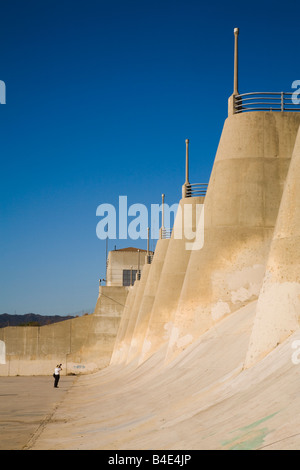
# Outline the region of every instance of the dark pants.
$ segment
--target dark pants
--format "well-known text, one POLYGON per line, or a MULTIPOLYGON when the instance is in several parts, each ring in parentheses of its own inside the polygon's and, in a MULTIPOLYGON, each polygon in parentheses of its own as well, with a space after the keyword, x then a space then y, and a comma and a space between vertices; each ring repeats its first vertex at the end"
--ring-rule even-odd
POLYGON ((55 381, 54 382, 54 387, 57 387, 58 385, 58 381, 59 383, 60 376, 59 374, 55 374, 54 377, 55 381))

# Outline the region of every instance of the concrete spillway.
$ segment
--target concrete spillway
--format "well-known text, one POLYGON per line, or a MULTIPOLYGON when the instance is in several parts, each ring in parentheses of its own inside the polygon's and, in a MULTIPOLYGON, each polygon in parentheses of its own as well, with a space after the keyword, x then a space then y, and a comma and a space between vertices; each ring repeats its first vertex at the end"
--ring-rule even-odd
MULTIPOLYGON (((97 364, 103 364, 101 356, 103 350, 107 367, 95 373, 79 377, 58 410, 29 447, 34 449, 297 449, 300 445, 299 425, 300 333, 299 325, 300 311, 300 198, 298 181, 300 177, 300 113, 286 112, 250 112, 230 116, 225 122, 204 202, 204 245, 198 250, 185 250, 185 240, 172 239, 158 240, 152 263, 143 267, 141 279, 124 291, 117 302, 105 297, 105 289, 99 297, 95 313, 79 323, 89 322, 84 345, 82 328, 73 330, 81 338, 76 349, 69 336, 68 343, 74 346, 68 358, 83 364, 97 355, 97 364), (112 325, 109 329, 109 348, 105 349, 104 338, 99 330, 113 323, 118 326, 112 351, 112 325)), ((20 350, 11 355, 11 365, 20 358, 20 350)), ((190 198, 189 204, 193 206, 198 200, 190 198)))
POLYGON ((299 449, 300 443, 299 427, 300 423, 299 411, 300 401, 299 389, 300 365, 294 365, 291 360, 292 349, 291 344, 296 338, 300 339, 299 332, 250 369, 242 369, 255 313, 256 301, 220 321, 214 328, 207 331, 172 362, 164 366, 164 350, 158 351, 137 368, 133 363, 126 365, 112 365, 93 375, 79 377, 63 402, 35 440, 31 442, 31 449, 68 449, 72 450, 97 449, 125 450, 150 449, 186 450, 199 449, 225 450, 234 449, 299 449))

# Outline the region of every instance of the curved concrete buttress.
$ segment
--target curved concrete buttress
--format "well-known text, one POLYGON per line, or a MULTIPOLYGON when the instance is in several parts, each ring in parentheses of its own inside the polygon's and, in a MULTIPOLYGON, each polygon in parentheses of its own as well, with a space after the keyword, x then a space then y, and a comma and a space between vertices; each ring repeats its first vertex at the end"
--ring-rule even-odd
POLYGON ((196 229, 196 222, 200 218, 204 202, 204 197, 188 197, 180 200, 179 207, 175 218, 174 225, 165 258, 153 304, 150 318, 143 346, 140 362, 145 360, 158 350, 162 345, 168 341, 180 294, 185 275, 188 262, 194 245, 196 229), (197 207, 200 211, 196 214, 197 207))
POLYGON ((136 323, 139 310, 143 296, 150 269, 151 264, 145 264, 143 267, 140 280, 135 282, 139 282, 137 289, 134 302, 130 314, 128 323, 123 341, 124 346, 124 350, 123 354, 125 363, 130 361, 129 356, 129 352, 134 329, 136 323))
POLYGON ((219 144, 205 200, 205 218, 204 245, 202 249, 191 253, 172 329, 166 359, 166 363, 176 356, 204 332, 225 316, 235 311, 258 297, 263 278, 268 253, 275 225, 283 189, 300 121, 300 113, 251 112, 233 115, 226 119, 219 144))
POLYGON ((137 287, 137 282, 135 282, 133 286, 129 287, 129 291, 127 297, 117 334, 115 343, 111 359, 110 364, 120 364, 123 357, 123 343, 126 332, 130 314, 135 298, 137 287))
POLYGON ((141 353, 144 340, 149 322, 151 311, 155 296, 166 254, 170 239, 159 239, 157 242, 152 262, 150 268, 144 291, 136 321, 128 354, 128 360, 138 359, 141 353))
POLYGON ((261 359, 300 327, 300 184, 300 127, 299 129, 283 194, 275 230, 271 246, 263 284, 257 304, 255 320, 245 363, 245 367, 249 367, 261 359))
POLYGON ((126 317, 123 326, 123 331, 119 349, 119 357, 118 362, 123 364, 127 362, 126 361, 128 350, 128 329, 131 322, 133 312, 137 303, 138 291, 139 293, 140 285, 141 280, 135 280, 134 285, 134 293, 130 306, 131 307, 126 310, 126 317))

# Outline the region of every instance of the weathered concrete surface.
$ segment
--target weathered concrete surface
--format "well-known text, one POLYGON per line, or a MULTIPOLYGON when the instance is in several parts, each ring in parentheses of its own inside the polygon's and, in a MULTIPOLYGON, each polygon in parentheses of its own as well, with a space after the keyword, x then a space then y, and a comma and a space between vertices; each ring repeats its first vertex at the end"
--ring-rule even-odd
POLYGON ((0 450, 21 450, 27 447, 33 438, 34 441, 59 405, 67 396, 68 391, 77 378, 69 376, 69 377, 62 376, 59 383, 59 388, 54 389, 52 377, 39 376, 37 377, 0 377, 0 450))
POLYGON ((35 441, 31 441, 30 449, 236 449, 298 449, 300 445, 299 387, 300 379, 300 364, 295 365, 292 360, 292 342, 300 338, 299 330, 279 347, 252 368, 244 370, 243 366, 255 313, 256 301, 224 319, 204 334, 171 363, 163 366, 164 350, 159 351, 139 367, 132 365, 113 365, 93 375, 79 377, 64 401, 55 412, 35 441))
POLYGON ((191 197, 187 198, 182 198, 179 203, 179 207, 176 215, 171 237, 168 246, 156 291, 154 300, 140 358, 140 362, 144 361, 160 348, 162 344, 168 342, 170 335, 172 323, 175 315, 188 263, 192 250, 193 244, 191 240, 197 229, 196 225, 199 221, 201 212, 204 202, 204 197, 191 197), (196 209, 200 209, 199 214, 196 209))
POLYGON ((104 315, 112 315, 121 316, 123 312, 124 307, 128 295, 129 287, 121 286, 113 287, 115 286, 99 286, 99 294, 95 308, 94 312, 95 316, 104 315))
POLYGON ((117 334, 111 358, 110 363, 119 363, 125 361, 126 356, 125 351, 127 351, 125 340, 127 329, 135 298, 139 283, 139 281, 136 281, 133 286, 129 286, 129 292, 127 297, 119 327, 117 334))
POLYGON ((259 360, 299 328, 300 324, 300 188, 299 184, 300 178, 300 131, 299 129, 281 202, 279 213, 269 254, 262 288, 259 297, 254 327, 246 362, 248 366, 259 360))
POLYGON ((300 122, 300 113, 253 112, 230 116, 225 122, 217 152, 205 200, 205 225, 204 246, 201 250, 192 252, 189 261, 179 300, 168 348, 167 360, 174 358, 205 331, 222 319, 258 297, 264 276, 265 268, 284 186, 300 122))
POLYGON ((151 264, 146 264, 143 268, 141 275, 141 280, 140 278, 138 289, 137 289, 133 306, 131 310, 130 317, 126 331, 124 342, 125 340, 124 351, 124 357, 126 357, 126 362, 129 362, 131 360, 130 351, 131 343, 140 308, 148 278, 149 273, 151 268, 151 264))
MULTIPOLYGON (((122 362, 126 363, 129 356, 131 361, 132 360, 140 357, 151 314, 152 307, 157 289, 167 250, 170 239, 161 239, 157 241, 154 255, 147 278, 142 299, 140 305, 133 331, 129 351, 126 346, 123 350, 118 333, 111 363, 116 364, 122 362), (115 359, 117 358, 119 362, 115 359)), ((120 328, 127 330, 126 318, 124 314, 121 321, 120 328)))

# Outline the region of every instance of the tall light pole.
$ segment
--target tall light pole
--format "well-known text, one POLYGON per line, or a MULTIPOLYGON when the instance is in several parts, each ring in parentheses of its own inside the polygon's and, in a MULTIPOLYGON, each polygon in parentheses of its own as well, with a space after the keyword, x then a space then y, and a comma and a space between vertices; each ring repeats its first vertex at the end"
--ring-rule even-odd
POLYGON ((186 176, 185 181, 185 185, 189 185, 190 184, 189 181, 189 139, 187 139, 185 140, 186 146, 186 163, 185 172, 186 176))
POLYGON ((164 229, 164 202, 165 194, 162 194, 162 232, 164 229))
POLYGON ((147 264, 150 264, 149 250, 150 238, 150 227, 148 227, 147 230, 147 264))
POLYGON ((234 31, 235 40, 234 55, 234 88, 233 93, 234 95, 238 95, 239 94, 238 89, 238 42, 239 28, 235 28, 234 31))
POLYGON ((182 197, 185 198, 190 196, 190 191, 189 172, 189 139, 186 139, 185 141, 186 145, 186 149, 185 168, 185 182, 182 187, 182 197))
MULTIPOLYGON (((235 113, 240 111, 240 108, 236 104, 236 98, 239 94, 238 87, 238 44, 239 28, 234 28, 234 39, 235 37, 234 44, 234 71, 233 90, 233 94, 229 97, 228 102, 228 116, 235 114, 235 113)), ((237 101, 238 104, 240 102, 238 101, 237 101)))

